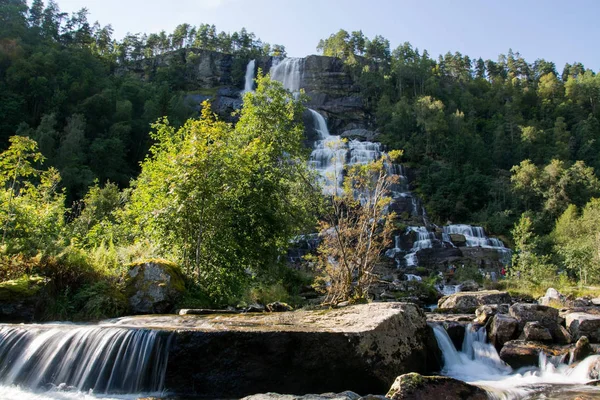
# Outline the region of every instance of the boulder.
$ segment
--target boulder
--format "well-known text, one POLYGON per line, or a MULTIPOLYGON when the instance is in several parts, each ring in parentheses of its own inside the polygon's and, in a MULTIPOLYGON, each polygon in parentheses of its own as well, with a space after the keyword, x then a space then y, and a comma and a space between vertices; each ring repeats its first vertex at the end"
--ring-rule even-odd
POLYGON ((527 322, 539 322, 542 327, 547 328, 550 332, 554 341, 561 344, 566 344, 571 342, 571 337, 564 327, 560 325, 559 311, 554 308, 537 304, 519 303, 512 305, 509 310, 510 315, 517 319, 519 323, 519 331, 522 331, 527 322))
POLYGON ((567 327, 574 339, 578 339, 583 336, 585 336, 593 343, 600 343, 600 315, 597 315, 581 312, 568 313, 565 318, 567 327))
POLYGON ((518 321, 514 318, 504 314, 496 314, 492 319, 488 335, 490 342, 499 350, 505 343, 511 340, 516 336, 518 324, 518 321))
POLYGON ((457 234, 453 233, 455 234, 449 234, 450 239, 453 244, 458 247, 463 247, 467 245, 467 242, 465 236, 461 234, 457 234))
POLYGON ((284 312, 293 311, 292 307, 286 303, 280 302, 276 302, 270 303, 266 305, 266 310, 269 312, 284 312))
MULTIPOLYGON (((198 394, 211 398, 233 398, 272 391, 280 393, 319 393, 351 390, 360 393, 385 393, 397 376, 411 371, 426 372, 440 368, 432 353, 435 341, 424 314, 415 304, 396 303, 373 303, 326 310, 220 315, 151 316, 146 323, 159 329, 162 323, 166 328, 176 332, 170 351, 164 386, 171 392, 192 395, 198 394)), ((136 323, 144 324, 145 317, 135 317, 136 323)))
POLYGON ((6 281, 0 283, 0 322, 20 323, 25 322, 33 322, 38 316, 42 300, 41 295, 46 283, 44 278, 37 276, 24 276, 18 279, 6 281))
POLYGON ((439 376, 423 376, 417 373, 410 373, 397 377, 386 395, 387 398, 394 400, 441 400, 446 399, 481 400, 488 399, 487 392, 483 389, 449 377, 439 376))
POLYGON ((509 305, 505 304, 498 305, 485 305, 478 307, 475 311, 476 318, 475 320, 478 324, 485 325, 491 317, 499 313, 505 314, 508 313, 509 305))
POLYGON ((535 304, 518 303, 512 305, 509 310, 510 315, 518 320, 520 329, 523 329, 526 323, 535 321, 539 322, 545 327, 558 323, 559 315, 558 310, 554 308, 546 306, 535 304))
POLYGON ((343 138, 354 139, 356 139, 368 141, 373 141, 378 134, 375 132, 364 129, 352 129, 344 131, 340 136, 343 138))
POLYGON ((480 287, 478 283, 473 280, 469 280, 462 282, 460 285, 460 291, 463 292, 471 292, 478 291, 480 287))
POLYGON ((335 393, 313 394, 301 395, 279 394, 275 393, 255 394, 245 397, 241 400, 359 400, 363 398, 359 395, 350 391, 346 391, 341 393, 335 393))
POLYGON ((500 358, 505 362, 515 369, 527 366, 537 366, 539 362, 539 354, 543 352, 548 356, 566 356, 569 352, 570 349, 546 345, 536 342, 529 342, 522 340, 513 340, 504 344, 500 352, 500 358))
POLYGON ((538 304, 545 306, 549 306, 553 305, 558 306, 565 306, 566 296, 563 295, 557 290, 553 288, 548 288, 544 296, 538 299, 538 304))
POLYGON ((130 265, 127 277, 126 292, 131 312, 135 314, 160 314, 174 311, 176 302, 178 301, 185 291, 185 285, 183 275, 179 268, 175 265, 167 261, 150 261, 130 265))
POLYGON ((490 291, 468 292, 460 292, 441 298, 438 303, 438 307, 441 309, 453 309, 465 311, 473 311, 478 307, 482 305, 510 303, 511 299, 508 293, 495 290, 488 290, 490 291))
POLYGON ((572 355, 572 362, 576 362, 580 361, 591 355, 596 353, 590 344, 588 338, 585 336, 581 336, 575 345, 572 355))
POLYGON ((540 322, 535 321, 533 322, 527 322, 524 327, 523 332, 523 339, 529 341, 550 342, 553 340, 552 335, 549 330, 540 324, 540 322))

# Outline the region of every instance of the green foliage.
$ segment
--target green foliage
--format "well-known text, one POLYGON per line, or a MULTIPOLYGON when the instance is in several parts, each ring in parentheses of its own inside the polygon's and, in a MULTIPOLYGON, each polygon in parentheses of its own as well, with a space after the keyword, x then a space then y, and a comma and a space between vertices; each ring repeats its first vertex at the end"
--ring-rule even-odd
POLYGON ((178 131, 165 120, 155 124, 153 136, 156 142, 144 163, 125 210, 126 231, 137 237, 145 237, 159 246, 161 252, 181 262, 187 273, 217 303, 224 302, 240 293, 249 277, 248 273, 259 274, 275 264, 293 236, 311 220, 309 186, 302 183, 308 178, 305 152, 301 145, 303 130, 300 119, 302 107, 280 84, 259 76, 256 92, 246 94, 239 121, 235 127, 215 119, 208 104, 203 104, 202 119, 189 121, 178 131))
POLYGON ((124 315, 127 310, 127 304, 126 299, 121 290, 115 283, 106 281, 99 281, 101 282, 92 283, 85 285, 74 294, 72 301, 72 307, 77 311, 74 315, 73 319, 96 320, 118 317, 124 315))

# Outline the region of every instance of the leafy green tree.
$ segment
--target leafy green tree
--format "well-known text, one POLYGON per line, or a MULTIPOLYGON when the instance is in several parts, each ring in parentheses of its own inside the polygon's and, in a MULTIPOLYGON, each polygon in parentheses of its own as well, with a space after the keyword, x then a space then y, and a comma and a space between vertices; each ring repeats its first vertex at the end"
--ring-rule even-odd
POLYGON ((43 157, 38 151, 36 142, 31 139, 20 136, 14 136, 10 138, 11 145, 7 150, 0 154, 0 228, 2 232, 1 251, 7 254, 14 254, 19 253, 31 256, 39 252, 46 253, 55 253, 60 246, 61 235, 64 224, 64 195, 57 191, 60 175, 56 169, 41 170, 36 167, 43 161, 43 157))
POLYGON ((512 277, 525 282, 539 285, 545 282, 551 282, 556 275, 556 268, 550 261, 549 256, 539 255, 538 250, 539 239, 533 232, 533 226, 531 218, 525 214, 522 214, 519 220, 515 225, 511 233, 515 245, 510 272, 512 277))
POLYGON ((308 178, 305 152, 302 147, 301 105, 278 83, 259 76, 256 92, 246 94, 239 121, 235 127, 217 120, 205 102, 200 120, 188 120, 179 131, 163 120, 154 125, 153 137, 156 142, 143 164, 140 176, 133 184, 134 189, 124 214, 129 231, 136 237, 145 237, 162 247, 163 254, 172 256, 182 263, 190 276, 218 303, 238 293, 249 278, 249 272, 258 274, 277 265, 279 258, 291 239, 310 219, 305 182, 308 178))

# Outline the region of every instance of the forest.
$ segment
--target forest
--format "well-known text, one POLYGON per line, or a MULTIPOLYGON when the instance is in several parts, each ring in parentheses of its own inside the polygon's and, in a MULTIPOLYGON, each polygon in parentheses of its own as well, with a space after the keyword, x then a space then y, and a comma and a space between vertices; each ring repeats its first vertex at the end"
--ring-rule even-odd
MULTIPOLYGON (((179 25, 172 33, 130 34, 122 39, 113 38, 112 26, 89 22, 86 9, 68 16, 53 1, 1 0, 0 5, 0 226, 0 280, 11 280, 38 273, 54 283, 49 318, 71 318, 74 310, 83 309, 89 319, 121 314, 124 307, 117 296, 126 264, 141 259, 167 258, 181 265, 189 282, 187 305, 228 305, 253 291, 292 294, 313 278, 284 267, 280 259, 291 239, 300 234, 313 231, 328 204, 314 187, 312 173, 305 167, 307 152, 302 146, 302 103, 266 77, 259 77, 256 92, 248 95, 234 125, 217 117, 205 103, 200 113, 184 101, 186 95, 178 65, 163 67, 154 80, 143 80, 127 68, 137 63, 187 48, 233 54, 232 77, 241 86, 246 63, 260 56, 285 57, 285 46, 265 43, 244 28, 234 33, 218 32, 214 25, 179 25)), ((402 161, 416 172, 415 188, 435 223, 457 222, 478 224, 512 244, 515 251, 511 272, 535 287, 559 279, 584 285, 600 281, 600 182, 597 174, 600 167, 600 76, 580 63, 566 64, 560 73, 554 63, 541 59, 529 62, 512 50, 492 61, 449 52, 436 59, 407 42, 391 50, 389 40, 341 30, 318 42, 317 52, 342 59, 357 82, 369 122, 387 148, 403 151, 402 161)))

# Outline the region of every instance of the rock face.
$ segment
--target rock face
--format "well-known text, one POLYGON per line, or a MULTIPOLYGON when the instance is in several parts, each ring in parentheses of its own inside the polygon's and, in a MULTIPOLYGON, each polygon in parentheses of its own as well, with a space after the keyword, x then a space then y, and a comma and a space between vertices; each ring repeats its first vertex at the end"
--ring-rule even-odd
POLYGON ((522 331, 527 322, 538 322, 540 326, 548 329, 552 336, 553 340, 557 343, 566 344, 571 342, 571 337, 568 331, 562 326, 560 324, 559 314, 557 309, 551 307, 535 304, 518 303, 512 305, 509 310, 510 315, 514 317, 519 323, 519 330, 522 331))
POLYGON ((491 291, 467 292, 461 292, 444 297, 439 300, 438 305, 439 309, 453 309, 465 311, 472 311, 482 305, 511 303, 510 295, 506 292, 502 292, 495 290, 489 290, 491 291))
POLYGON ((416 373, 410 373, 398 377, 386 395, 387 398, 394 400, 439 400, 446 399, 481 400, 488 399, 487 392, 480 388, 452 378, 440 376, 422 376, 416 373))
POLYGON ((566 325, 575 340, 587 335, 587 337, 591 343, 600 343, 600 315, 596 315, 588 313, 576 312, 567 314, 565 319, 566 325))
POLYGON ((177 393, 202 395, 208 397, 231 398, 270 391, 299 394, 332 392, 350 390, 360 393, 384 393, 398 375, 413 371, 424 372, 438 368, 429 349, 428 340, 435 340, 421 310, 413 304, 399 303, 374 303, 322 311, 300 311, 274 314, 159 316, 145 322, 145 317, 131 318, 134 322, 159 327, 163 324, 177 331, 169 356, 165 385, 167 390, 177 393))
POLYGON ((166 261, 152 261, 150 262, 130 265, 128 274, 126 292, 131 312, 135 314, 160 314, 170 312, 174 310, 176 302, 185 291, 185 287, 182 273, 177 266, 166 261))
POLYGON ((9 322, 13 323, 26 322, 32 322, 36 317, 41 300, 39 295, 45 284, 43 278, 38 276, 25 276, 21 278, 0 283, 0 322, 9 322))

